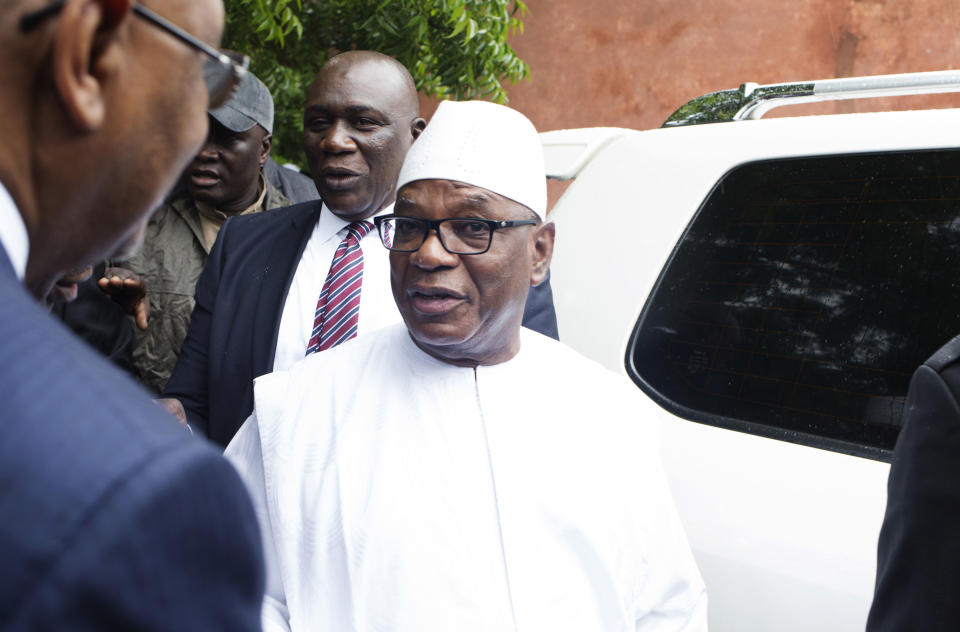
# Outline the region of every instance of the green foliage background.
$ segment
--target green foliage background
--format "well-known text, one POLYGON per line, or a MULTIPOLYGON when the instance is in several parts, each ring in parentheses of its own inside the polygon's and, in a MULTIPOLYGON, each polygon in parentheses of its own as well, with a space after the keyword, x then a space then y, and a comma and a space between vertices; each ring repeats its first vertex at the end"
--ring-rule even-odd
POLYGON ((507 43, 508 36, 518 29, 522 33, 526 5, 520 0, 227 0, 224 47, 250 54, 252 71, 271 89, 276 105, 273 155, 279 162, 288 161, 305 165, 301 147, 302 115, 306 92, 318 69, 332 53, 353 49, 374 50, 396 57, 410 70, 419 91, 430 96, 459 100, 481 98, 503 103, 508 99, 502 82, 528 78, 530 69, 507 43))

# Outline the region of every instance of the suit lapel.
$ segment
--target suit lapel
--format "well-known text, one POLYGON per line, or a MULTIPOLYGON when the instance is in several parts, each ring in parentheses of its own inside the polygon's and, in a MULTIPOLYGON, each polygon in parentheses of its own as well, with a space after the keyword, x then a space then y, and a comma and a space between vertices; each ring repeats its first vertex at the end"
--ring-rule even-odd
POLYGON ((272 371, 279 331, 280 322, 286 298, 299 262, 314 227, 319 218, 322 206, 320 201, 303 204, 303 209, 291 214, 289 221, 268 244, 264 244, 267 255, 266 269, 277 272, 266 277, 258 297, 253 332, 253 363, 254 375, 258 376, 272 371))

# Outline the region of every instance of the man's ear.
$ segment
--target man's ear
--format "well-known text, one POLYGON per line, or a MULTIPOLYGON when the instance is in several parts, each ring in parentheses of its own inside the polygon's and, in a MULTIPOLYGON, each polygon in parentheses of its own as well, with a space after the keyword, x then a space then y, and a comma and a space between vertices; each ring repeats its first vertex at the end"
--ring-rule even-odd
POLYGON ((531 238, 533 242, 532 255, 533 257, 530 286, 537 286, 546 279, 553 253, 555 240, 555 226, 551 221, 538 225, 532 233, 531 238))
POLYGON ((117 30, 132 17, 131 8, 133 0, 67 0, 57 19, 52 48, 52 69, 54 85, 70 121, 80 130, 87 131, 99 128, 105 119, 106 111, 105 91, 103 82, 106 76, 100 63, 110 46, 117 30))
POLYGON ((426 127, 426 120, 420 117, 418 117, 412 121, 411 126, 411 133, 414 140, 416 140, 426 127))
POLYGON ((262 168, 266 164, 272 147, 272 134, 266 133, 262 139, 261 144, 261 150, 259 156, 259 164, 262 168))

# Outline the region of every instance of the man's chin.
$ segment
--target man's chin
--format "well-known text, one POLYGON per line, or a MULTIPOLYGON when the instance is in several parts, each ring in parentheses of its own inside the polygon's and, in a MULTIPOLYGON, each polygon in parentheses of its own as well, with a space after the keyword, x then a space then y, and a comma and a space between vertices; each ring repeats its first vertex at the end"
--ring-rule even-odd
POLYGON ((469 346, 469 335, 458 322, 425 322, 414 316, 403 315, 404 322, 412 339, 420 347, 431 355, 445 361, 451 362, 462 354, 461 348, 469 346))
POLYGON ((340 193, 327 193, 321 192, 321 198, 327 207, 336 215, 340 218, 346 221, 357 221, 369 218, 377 212, 378 208, 368 200, 358 200, 357 196, 351 194, 347 195, 340 193))
POLYGON ((222 201, 223 201, 219 191, 216 187, 197 187, 188 183, 187 189, 187 193, 193 201, 205 203, 217 209, 222 201))

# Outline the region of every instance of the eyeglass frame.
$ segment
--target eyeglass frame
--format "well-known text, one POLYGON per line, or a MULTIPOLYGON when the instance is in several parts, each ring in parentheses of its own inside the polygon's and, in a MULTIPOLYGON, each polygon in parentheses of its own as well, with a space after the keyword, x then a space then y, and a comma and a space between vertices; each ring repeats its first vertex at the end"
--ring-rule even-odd
POLYGON ((527 225, 540 225, 540 220, 529 219, 525 220, 497 220, 469 217, 452 217, 435 220, 392 214, 373 217, 382 245, 392 252, 408 253, 417 251, 423 246, 431 230, 435 231, 441 245, 448 253, 463 256, 479 255, 488 252, 492 244, 493 236, 496 230, 527 225), (452 250, 445 244, 440 229, 441 224, 450 221, 461 221, 476 222, 484 224, 489 228, 488 245, 482 250, 474 252, 459 252, 452 250), (387 244, 386 237, 381 229, 382 225, 389 220, 396 219, 411 220, 422 224, 426 227, 423 232, 421 241, 416 248, 408 249, 395 248, 387 244))
MULTIPOLYGON (((228 68, 231 74, 232 82, 223 86, 222 95, 219 91, 216 95, 210 93, 210 84, 207 84, 210 109, 221 105, 228 100, 246 73, 249 63, 248 56, 235 52, 236 58, 207 44, 178 26, 138 3, 134 3, 131 8, 132 12, 192 48, 201 52, 224 68, 228 68)), ((56 0, 52 4, 21 16, 19 23, 20 31, 26 33, 37 27, 47 18, 59 13, 67 0, 56 0)))

